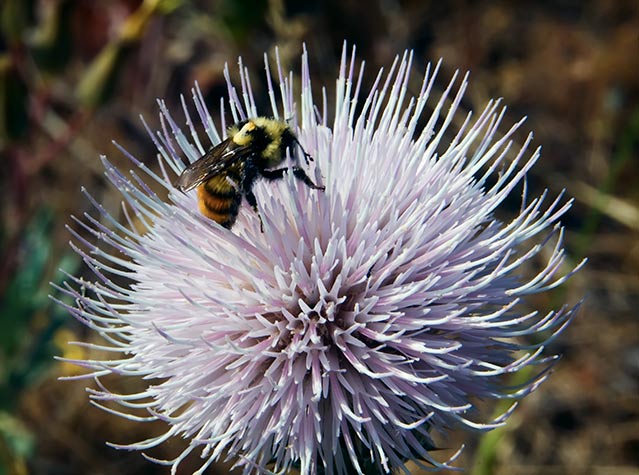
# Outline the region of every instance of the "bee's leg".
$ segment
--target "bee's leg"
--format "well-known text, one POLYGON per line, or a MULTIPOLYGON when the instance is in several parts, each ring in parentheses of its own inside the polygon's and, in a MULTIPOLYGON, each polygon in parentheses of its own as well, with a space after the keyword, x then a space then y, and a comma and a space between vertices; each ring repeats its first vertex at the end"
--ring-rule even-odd
POLYGON ((281 169, 267 170, 263 170, 260 172, 262 176, 268 180, 273 181, 278 179, 282 179, 284 175, 288 170, 288 168, 279 168, 281 169))
POLYGON ((298 139, 296 138, 294 139, 296 143, 302 151, 304 158, 307 164, 310 162, 308 161, 314 161, 313 157, 308 153, 306 151, 302 146, 298 139))
POLYGON ((308 186, 313 189, 317 189, 322 191, 326 190, 324 186, 319 186, 314 183, 302 168, 295 166, 292 168, 294 176, 298 179, 302 181, 308 186))
MULTIPOLYGON (((324 190, 326 187, 316 185, 305 172, 302 168, 296 166, 292 167, 293 173, 296 178, 304 182, 308 186, 313 189, 324 190)), ((284 173, 288 172, 289 168, 279 168, 281 169, 269 170, 263 170, 261 173, 263 177, 269 180, 274 180, 283 178, 284 173)))
POLYGON ((260 230, 262 233, 264 232, 263 223, 257 204, 257 200, 252 190, 249 190, 245 192, 245 196, 247 201, 257 215, 260 222, 260 230))
POLYGON ((259 218, 260 224, 260 232, 264 232, 262 219, 258 209, 257 200, 252 190, 253 185, 258 174, 258 170, 250 157, 246 162, 242 170, 241 177, 241 190, 247 201, 259 218))

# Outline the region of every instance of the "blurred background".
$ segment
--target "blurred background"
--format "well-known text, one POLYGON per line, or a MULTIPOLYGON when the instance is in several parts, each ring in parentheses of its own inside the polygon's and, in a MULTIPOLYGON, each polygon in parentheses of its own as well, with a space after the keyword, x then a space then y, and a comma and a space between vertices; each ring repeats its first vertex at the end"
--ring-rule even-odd
MULTIPOLYGON (((470 475, 509 474, 637 475, 639 471, 639 6, 636 0, 491 1, 345 0, 314 1, 278 0, 1 0, 0 5, 0 377, 0 475, 165 474, 169 470, 144 460, 139 453, 111 450, 104 442, 129 443, 163 432, 162 425, 131 423, 90 406, 85 389, 92 381, 60 382, 57 377, 76 374, 78 369, 55 361, 52 356, 87 357, 65 343, 70 340, 96 341, 95 337, 50 300, 51 284, 63 281, 61 270, 80 275, 88 272, 68 246, 70 215, 80 216, 91 208, 79 190, 82 184, 110 210, 117 210, 120 198, 105 183, 99 154, 128 169, 126 160, 110 141, 114 139, 154 167, 156 153, 138 118, 141 113, 154 129, 159 125, 155 98, 164 98, 179 117, 180 94, 188 95, 197 80, 214 113, 226 89, 222 73, 226 61, 234 74, 238 55, 252 72, 252 84, 259 101, 266 104, 262 54, 278 46, 284 68, 299 71, 302 42, 307 44, 314 86, 326 85, 331 98, 343 41, 357 46, 358 58, 367 62, 366 84, 371 85, 378 68, 390 65, 395 55, 408 48, 415 51, 416 80, 428 61, 444 58, 439 87, 443 88, 456 68, 473 72, 463 107, 480 111, 490 97, 503 97, 508 108, 505 126, 527 115, 525 131, 535 130, 535 145, 543 145, 542 157, 529 176, 532 193, 548 188, 554 196, 564 188, 576 202, 564 220, 569 261, 574 264, 587 255, 590 263, 563 288, 538 299, 541 306, 574 304, 587 297, 576 320, 550 349, 564 355, 549 381, 520 405, 506 428, 482 437, 455 432, 448 446, 466 442, 467 448, 458 464, 470 475)), ((157 458, 169 458, 180 452, 180 440, 152 452, 157 458)), ((113 381, 112 387, 130 391, 131 381, 113 381)), ((212 467, 210 474, 229 474, 228 467, 212 467)), ((179 473, 192 473, 188 461, 179 473)))

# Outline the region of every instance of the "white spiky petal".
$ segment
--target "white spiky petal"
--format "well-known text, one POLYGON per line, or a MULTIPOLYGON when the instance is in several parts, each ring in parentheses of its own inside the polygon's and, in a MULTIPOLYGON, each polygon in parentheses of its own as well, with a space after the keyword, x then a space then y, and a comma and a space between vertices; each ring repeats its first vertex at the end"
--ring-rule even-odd
POLYGON ((419 96, 406 98, 412 55, 398 57, 387 76, 380 72, 364 103, 358 105, 362 72, 344 52, 331 119, 325 93, 321 111, 313 103, 306 53, 303 58, 299 111, 294 101, 293 78, 279 71, 279 101, 266 65, 272 111, 256 111, 247 71, 240 62, 241 93, 228 80, 230 113, 233 121, 263 115, 292 119, 304 148, 315 158, 310 174, 327 187, 325 192, 310 189, 293 179, 257 184, 256 193, 264 223, 263 234, 253 210, 244 205, 231 232, 198 213, 195 192, 183 194, 171 185, 184 167, 183 157, 192 162, 220 140, 226 128, 224 109, 217 129, 197 86, 193 92, 196 118, 182 100, 188 137, 160 101, 162 131, 150 134, 160 155, 160 177, 122 149, 136 168, 125 175, 103 158, 107 177, 124 197, 126 224, 122 225, 87 194, 102 216, 76 220, 101 241, 97 246, 73 232, 80 246, 72 244, 96 276, 92 283, 72 276, 62 290, 76 300, 69 311, 105 338, 113 359, 75 362, 93 370, 87 375, 97 379, 112 372, 149 381, 143 393, 118 395, 101 385, 90 397, 101 407, 104 401, 121 403, 125 418, 167 421, 166 434, 128 447, 145 451, 175 436, 189 439, 189 446, 172 464, 172 474, 191 451, 198 450, 204 461, 200 473, 212 462, 231 454, 246 473, 284 473, 296 465, 304 475, 362 473, 366 466, 384 474, 412 459, 424 460, 435 468, 448 466, 429 455, 431 430, 446 431, 457 425, 484 431, 503 424, 511 410, 489 422, 478 422, 474 399, 521 398, 539 386, 554 358, 542 355, 545 343, 567 326, 576 309, 567 307, 544 314, 522 312, 522 297, 556 287, 570 277, 559 272, 564 260, 560 217, 570 206, 542 196, 527 201, 524 179, 540 152, 526 153, 530 137, 512 160, 506 158, 517 123, 501 137, 496 134, 504 112, 498 101, 488 103, 480 116, 453 127, 453 118, 467 84, 465 76, 454 92, 454 76, 429 118, 422 115, 439 67, 427 69, 419 96), (516 189, 523 193, 520 212, 508 222, 499 222, 493 212, 516 189), (504 390, 503 376, 531 365, 540 365, 530 381, 517 389, 504 390), (531 279, 523 275, 522 266, 545 250, 547 264, 531 279), (168 191, 169 201, 160 199, 148 185, 152 180, 168 191), (137 407, 148 411, 147 418, 128 414, 137 407), (537 344, 526 346, 519 337, 535 336, 537 344), (196 134, 196 121, 204 125, 205 137, 196 134))

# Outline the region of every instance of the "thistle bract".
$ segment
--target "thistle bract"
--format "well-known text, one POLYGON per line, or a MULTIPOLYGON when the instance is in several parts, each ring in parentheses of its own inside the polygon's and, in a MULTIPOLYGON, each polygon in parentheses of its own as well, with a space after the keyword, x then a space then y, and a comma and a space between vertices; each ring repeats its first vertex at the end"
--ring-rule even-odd
POLYGON ((468 79, 454 76, 429 113, 424 112, 440 66, 427 67, 418 96, 408 94, 412 54, 397 58, 387 74, 380 72, 370 91, 361 91, 363 69, 344 51, 333 104, 325 93, 318 105, 313 100, 306 54, 302 58, 301 95, 294 94, 294 79, 277 65, 274 80, 266 66, 271 110, 256 110, 247 70, 240 64, 241 87, 236 91, 228 76, 228 102, 223 102, 219 121, 214 122, 198 87, 193 88, 193 107, 183 100, 183 119, 174 118, 160 101, 161 131, 149 133, 158 151, 160 167, 157 174, 123 149, 135 169, 124 174, 103 157, 107 177, 123 196, 124 219, 117 220, 89 196, 99 213, 76 221, 98 239, 94 245, 75 231, 75 248, 96 277, 91 281, 70 276, 63 291, 76 301, 67 307, 74 316, 105 338, 111 359, 75 361, 91 370, 85 377, 99 378, 112 373, 149 381, 140 394, 115 394, 101 384, 90 396, 98 404, 131 419, 167 421, 166 434, 128 447, 144 451, 175 437, 188 439, 188 448, 170 464, 174 474, 180 462, 193 451, 203 458, 201 472, 213 461, 232 456, 245 473, 285 473, 294 466, 304 474, 388 473, 414 459, 435 470, 451 462, 431 456, 433 430, 446 433, 455 426, 484 431, 502 425, 514 407, 490 421, 474 406, 478 399, 518 399, 533 391, 546 376, 554 358, 543 354, 544 345, 567 325, 576 309, 567 307, 542 313, 526 311, 525 296, 551 289, 566 280, 560 218, 570 205, 559 197, 526 197, 525 176, 540 155, 538 150, 527 152, 530 136, 521 147, 511 151, 512 135, 522 123, 498 133, 504 110, 498 101, 490 101, 479 115, 455 116, 468 79), (327 189, 323 192, 309 189, 292 177, 254 187, 265 228, 245 202, 231 231, 199 214, 195 190, 184 194, 172 185, 182 170, 223 139, 228 123, 259 116, 288 119, 305 150, 315 158, 306 171, 327 189), (520 197, 521 209, 507 220, 496 219, 496 210, 508 196, 520 197), (506 388, 504 376, 534 366, 526 385, 506 388), (526 271, 531 260, 538 266, 535 276, 526 271), (148 412, 147 418, 129 414, 137 408, 148 412), (156 195, 157 186, 165 189, 168 199, 156 195))

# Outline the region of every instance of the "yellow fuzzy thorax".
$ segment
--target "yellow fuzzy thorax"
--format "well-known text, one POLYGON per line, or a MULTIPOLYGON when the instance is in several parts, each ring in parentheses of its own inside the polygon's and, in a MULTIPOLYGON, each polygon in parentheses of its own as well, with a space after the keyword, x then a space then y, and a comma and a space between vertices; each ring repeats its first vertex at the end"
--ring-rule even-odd
POLYGON ((259 152, 260 158, 267 162, 266 167, 274 167, 281 163, 284 159, 282 152, 282 136, 289 128, 288 124, 284 121, 262 117, 258 117, 250 120, 240 128, 234 126, 229 129, 229 136, 231 136, 233 142, 239 146, 250 146, 254 138, 252 132, 256 129, 262 129, 268 138, 268 143, 264 149, 259 152))

